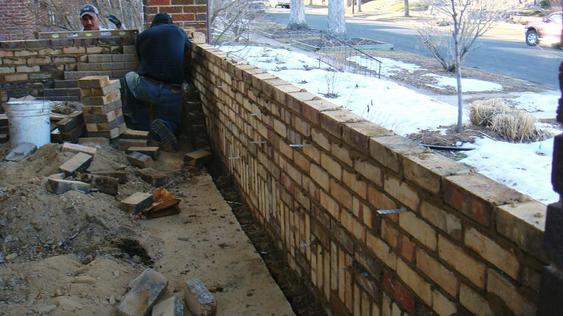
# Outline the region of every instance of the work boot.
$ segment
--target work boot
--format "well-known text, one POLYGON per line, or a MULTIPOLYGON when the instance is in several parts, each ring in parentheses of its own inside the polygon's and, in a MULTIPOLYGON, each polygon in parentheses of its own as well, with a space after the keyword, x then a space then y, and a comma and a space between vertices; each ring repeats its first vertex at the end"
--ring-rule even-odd
POLYGON ((177 139, 174 134, 167 126, 165 122, 161 119, 155 119, 151 124, 150 132, 151 136, 156 138, 160 143, 161 147, 166 151, 177 151, 178 147, 178 143, 177 139))

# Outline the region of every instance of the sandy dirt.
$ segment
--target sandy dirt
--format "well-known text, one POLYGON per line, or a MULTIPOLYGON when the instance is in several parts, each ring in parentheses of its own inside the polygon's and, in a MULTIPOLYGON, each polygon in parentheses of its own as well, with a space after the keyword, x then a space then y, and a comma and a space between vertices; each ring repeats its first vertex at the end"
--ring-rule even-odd
MULTIPOLYGON (((204 171, 189 171, 183 167, 182 153, 163 153, 154 167, 171 177, 167 188, 182 200, 180 214, 149 220, 137 220, 119 209, 119 200, 137 191, 149 192, 152 187, 138 177, 138 170, 130 166, 122 152, 107 146, 100 147, 88 171, 126 170, 129 182, 119 186, 119 193, 116 197, 97 192, 86 194, 72 190, 59 196, 45 190, 46 176, 56 173, 58 166, 73 155, 60 152, 60 145, 50 144, 41 148, 31 156, 20 162, 0 162, 0 297, 0 315, 113 315, 114 307, 127 291, 127 284, 147 267, 152 267, 168 277, 169 285, 163 299, 181 290, 183 283, 192 277, 201 278, 217 297, 219 315, 293 315, 291 307, 267 270, 264 263, 241 228, 230 208, 215 187, 210 176, 204 171)), ((0 158, 10 149, 6 143, 0 146, 0 158)))

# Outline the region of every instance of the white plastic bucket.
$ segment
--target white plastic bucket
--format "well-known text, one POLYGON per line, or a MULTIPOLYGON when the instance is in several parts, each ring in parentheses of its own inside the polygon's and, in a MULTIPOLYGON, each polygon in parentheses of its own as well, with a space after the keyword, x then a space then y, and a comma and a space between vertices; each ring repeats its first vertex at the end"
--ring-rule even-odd
POLYGON ((50 143, 50 115, 52 102, 48 101, 12 101, 7 103, 6 112, 9 122, 10 141, 12 148, 22 143, 31 143, 37 146, 38 148, 46 144, 50 143))

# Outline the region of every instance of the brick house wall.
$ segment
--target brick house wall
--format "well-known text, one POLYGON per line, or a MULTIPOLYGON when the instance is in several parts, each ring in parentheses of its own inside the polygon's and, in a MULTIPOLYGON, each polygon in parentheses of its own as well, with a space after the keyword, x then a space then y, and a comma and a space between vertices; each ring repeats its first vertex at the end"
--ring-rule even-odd
POLYGON ((30 8, 33 0, 2 0, 0 3, 0 40, 13 40, 28 39, 33 37, 33 32, 35 28, 35 21, 30 8))
POLYGON ((207 0, 143 0, 144 6, 144 12, 146 27, 149 26, 154 16, 158 13, 167 13, 171 15, 174 23, 185 30, 189 33, 195 31, 202 32, 207 35, 207 20, 208 16, 207 11, 207 0))

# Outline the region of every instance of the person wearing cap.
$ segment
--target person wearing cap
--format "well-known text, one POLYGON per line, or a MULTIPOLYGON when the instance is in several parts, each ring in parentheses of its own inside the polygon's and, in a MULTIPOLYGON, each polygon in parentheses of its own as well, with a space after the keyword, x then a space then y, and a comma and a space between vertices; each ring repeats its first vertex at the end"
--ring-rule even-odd
POLYGON ((183 101, 183 92, 182 85, 185 80, 185 66, 189 61, 184 58, 189 55, 191 44, 185 32, 172 23, 172 19, 167 13, 159 13, 154 17, 150 27, 137 36, 136 43, 136 51, 139 61, 138 71, 126 73, 124 82, 127 91, 124 109, 130 125, 137 129, 150 131, 150 135, 160 142, 162 149, 171 151, 177 150, 178 143, 175 134, 180 126, 183 101), (151 105, 153 110, 154 117, 151 119, 151 105))
POLYGON ((83 31, 96 31, 101 30, 100 25, 100 20, 99 13, 98 9, 94 6, 90 4, 87 4, 81 7, 80 14, 80 19, 83 27, 83 31))

